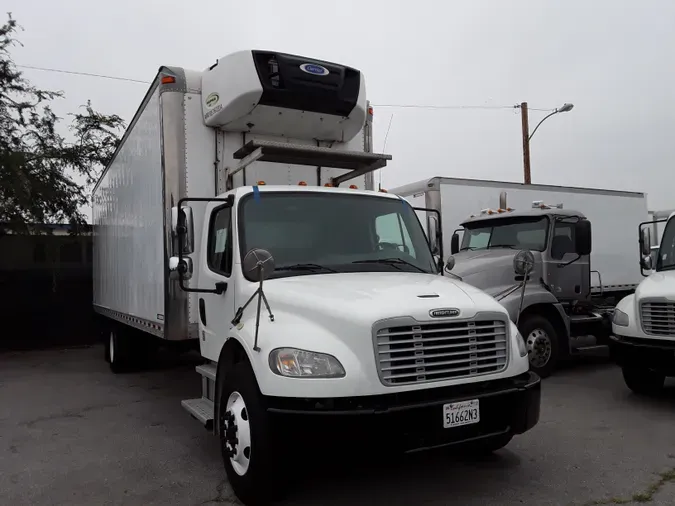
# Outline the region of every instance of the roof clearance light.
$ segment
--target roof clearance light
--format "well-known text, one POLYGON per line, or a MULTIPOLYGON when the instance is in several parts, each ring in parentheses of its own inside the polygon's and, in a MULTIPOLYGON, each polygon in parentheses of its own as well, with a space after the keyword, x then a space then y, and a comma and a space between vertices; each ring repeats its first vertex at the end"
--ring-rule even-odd
POLYGON ((161 80, 161 84, 172 84, 176 82, 176 80, 174 76, 162 76, 161 80))
POLYGON ((266 184, 265 181, 261 181, 263 180, 257 182, 258 187, 259 186, 262 186, 266 184))
POLYGON ((299 181, 298 185, 301 186, 307 186, 307 183, 304 181, 299 181))
POLYGON ((356 185, 351 185, 350 184, 349 189, 358 189, 358 186, 356 185))
POLYGON ((368 114, 372 116, 373 114, 374 116, 374 112, 373 107, 369 107, 368 110, 368 114))
POLYGON ((387 193, 389 192, 385 189, 381 189, 383 188, 379 189, 379 192, 386 193, 387 193))
POLYGON ((333 187, 332 183, 326 183, 325 182, 324 187, 333 187))

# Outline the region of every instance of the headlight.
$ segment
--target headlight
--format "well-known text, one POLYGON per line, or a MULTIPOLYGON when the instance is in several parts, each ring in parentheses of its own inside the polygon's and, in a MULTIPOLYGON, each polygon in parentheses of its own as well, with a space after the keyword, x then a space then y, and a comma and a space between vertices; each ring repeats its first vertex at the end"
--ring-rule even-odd
POLYGON ((516 340, 518 345, 518 349, 520 357, 526 357, 528 353, 524 339, 520 333, 521 332, 517 332, 516 336, 516 340))
POLYGON ((269 357, 269 364, 272 371, 276 374, 287 377, 304 378, 340 378, 346 375, 344 368, 338 360, 331 355, 291 348, 280 348, 272 351, 269 357))
POLYGON ((516 343, 517 341, 518 350, 520 357, 525 357, 528 353, 524 338, 522 336, 515 325, 515 324, 511 323, 511 330, 515 335, 516 343))
POLYGON ((622 311, 615 309, 613 314, 612 321, 615 325, 625 327, 629 326, 630 320, 628 314, 622 311))

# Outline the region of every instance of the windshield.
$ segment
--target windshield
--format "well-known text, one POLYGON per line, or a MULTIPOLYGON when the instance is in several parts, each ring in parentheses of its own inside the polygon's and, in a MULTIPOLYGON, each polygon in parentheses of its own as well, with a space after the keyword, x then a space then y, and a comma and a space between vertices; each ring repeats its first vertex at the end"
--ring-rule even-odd
POLYGON ((662 237, 657 259, 656 266, 656 271, 671 270, 675 269, 675 218, 668 221, 662 237))
POLYGON ((363 272, 367 271, 390 272, 395 271, 437 273, 427 241, 418 219, 410 205, 404 201, 387 197, 322 193, 262 192, 257 200, 252 195, 242 198, 239 216, 240 238, 240 252, 242 256, 252 248, 264 248, 274 256, 275 272, 273 277, 342 272, 363 272))
POLYGON ((464 233, 460 250, 470 250, 498 248, 527 249, 537 251, 544 251, 546 246, 548 222, 546 217, 503 219, 464 224, 464 233))

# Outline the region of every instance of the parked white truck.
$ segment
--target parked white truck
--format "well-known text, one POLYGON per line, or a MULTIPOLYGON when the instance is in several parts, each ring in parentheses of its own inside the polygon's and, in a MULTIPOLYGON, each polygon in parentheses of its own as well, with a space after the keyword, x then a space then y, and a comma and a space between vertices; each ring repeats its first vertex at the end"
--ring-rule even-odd
POLYGON ((394 195, 373 191, 372 171, 385 166, 389 155, 371 153, 372 112, 366 100, 364 76, 355 68, 293 55, 254 50, 231 53, 203 72, 162 66, 94 192, 94 307, 106 320, 106 357, 116 373, 144 352, 151 337, 171 342, 194 342, 207 362, 196 369, 202 377, 202 396, 181 402, 185 409, 220 438, 225 468, 234 491, 245 503, 263 500, 283 489, 279 480, 303 453, 302 446, 342 441, 349 452, 364 452, 363 442, 402 451, 459 443, 477 451, 494 451, 538 423, 541 380, 529 371, 525 343, 503 307, 486 293, 444 275, 410 204, 394 195))
MULTIPOLYGON (((414 205, 433 209, 442 215, 446 248, 452 255, 446 264, 446 269, 461 280, 493 295, 506 307, 527 343, 531 369, 544 377, 552 373, 559 358, 579 351, 608 345, 613 307, 620 299, 633 291, 642 278, 636 264, 637 256, 633 231, 649 217, 644 193, 544 185, 527 185, 515 183, 439 177, 405 186, 391 191, 406 198, 414 205), (524 293, 517 289, 523 278, 513 274, 512 261, 515 250, 531 249, 536 262, 524 293)), ((420 211, 420 216, 424 221, 427 211, 420 211)))
POLYGON ((619 302, 614 312, 612 326, 613 333, 611 347, 613 356, 622 369, 625 382, 630 389, 639 394, 654 394, 663 389, 665 378, 675 376, 675 209, 664 220, 656 212, 653 220, 640 224, 639 232, 641 257, 640 264, 643 274, 647 277, 639 285, 634 294, 629 295, 619 302), (657 223, 666 223, 655 257, 653 254, 652 237, 658 240, 657 223))

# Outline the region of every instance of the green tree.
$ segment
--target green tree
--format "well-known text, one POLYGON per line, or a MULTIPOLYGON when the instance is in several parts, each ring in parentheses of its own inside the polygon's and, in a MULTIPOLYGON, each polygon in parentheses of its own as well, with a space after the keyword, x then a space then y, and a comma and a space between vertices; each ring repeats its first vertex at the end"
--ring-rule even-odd
POLYGON ((89 100, 77 113, 68 114, 70 122, 68 127, 70 140, 57 132, 61 119, 52 110, 49 104, 63 96, 62 92, 46 91, 33 86, 18 70, 11 56, 11 49, 21 43, 15 38, 19 26, 9 13, 6 23, 0 27, 0 225, 18 231, 27 231, 35 223, 70 223, 76 225, 85 223, 85 218, 78 209, 89 202, 91 187, 111 158, 120 141, 119 135, 124 128, 124 121, 118 115, 104 115, 94 110, 89 100))

